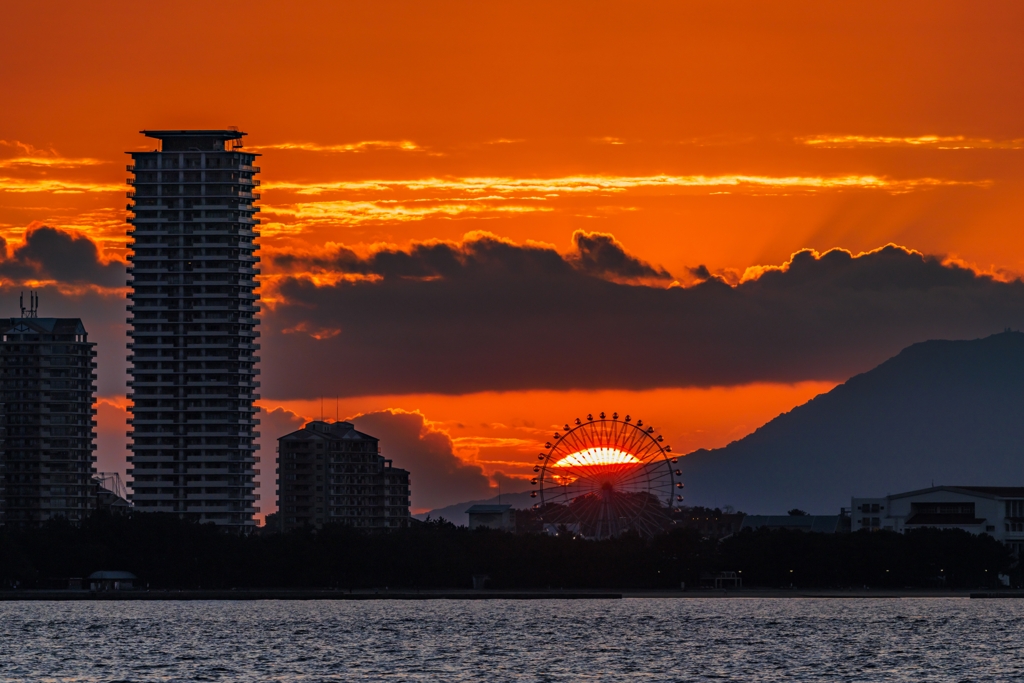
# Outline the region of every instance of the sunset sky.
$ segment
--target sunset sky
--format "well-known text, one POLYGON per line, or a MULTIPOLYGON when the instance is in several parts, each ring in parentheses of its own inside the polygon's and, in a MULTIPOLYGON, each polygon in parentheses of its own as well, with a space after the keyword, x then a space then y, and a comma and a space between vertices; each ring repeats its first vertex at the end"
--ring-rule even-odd
POLYGON ((274 510, 273 440, 317 415, 350 417, 413 475, 413 511, 488 496, 493 486, 518 490, 550 430, 582 414, 616 410, 657 425, 676 452, 721 446, 916 342, 931 338, 974 338, 1024 324, 1024 86, 1024 4, 936 2, 259 2, 243 3, 15 3, 6 8, 0 31, 0 274, 1 313, 15 316, 19 291, 38 288, 43 316, 81 316, 100 351, 100 470, 125 470, 125 153, 154 147, 139 130, 240 127, 262 170, 262 512, 274 510))

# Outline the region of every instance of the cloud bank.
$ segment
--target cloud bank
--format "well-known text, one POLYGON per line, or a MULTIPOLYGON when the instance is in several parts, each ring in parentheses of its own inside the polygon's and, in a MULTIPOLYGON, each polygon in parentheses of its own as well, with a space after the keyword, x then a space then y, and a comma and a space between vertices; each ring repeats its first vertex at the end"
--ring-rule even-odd
POLYGON ((420 413, 397 410, 387 410, 363 414, 350 419, 359 430, 379 438, 382 454, 393 461, 394 466, 409 470, 412 474, 411 490, 412 494, 411 505, 414 510, 429 509, 490 495, 490 482, 480 467, 466 463, 456 456, 453 442, 448 433, 433 426, 420 413))
POLYGON ((287 270, 320 269, 334 273, 334 280, 295 273, 275 281, 276 305, 266 315, 263 335, 265 358, 304 358, 303 364, 265 364, 264 390, 280 398, 300 397, 330 386, 350 395, 545 389, 638 389, 843 379, 874 366, 913 342, 934 338, 966 338, 1024 326, 1024 283, 1000 281, 961 266, 893 245, 864 254, 800 251, 782 266, 751 269, 731 284, 698 266, 689 273, 701 281, 691 287, 638 285, 623 282, 643 276, 667 279, 666 271, 639 261, 608 236, 577 233, 574 251, 564 255, 546 245, 521 245, 478 232, 457 243, 432 241, 363 255, 341 248, 327 257, 279 257, 276 263, 287 270))
MULTIPOLYGON (((44 226, 27 232, 24 244, 15 249, 10 257, 0 260, 0 277, 16 281, 53 281, 65 284, 79 285, 87 284, 111 288, 124 287, 126 274, 124 263, 115 260, 107 262, 102 259, 97 245, 87 237, 44 226)), ((0 238, 0 249, 6 257, 6 242, 0 238)))

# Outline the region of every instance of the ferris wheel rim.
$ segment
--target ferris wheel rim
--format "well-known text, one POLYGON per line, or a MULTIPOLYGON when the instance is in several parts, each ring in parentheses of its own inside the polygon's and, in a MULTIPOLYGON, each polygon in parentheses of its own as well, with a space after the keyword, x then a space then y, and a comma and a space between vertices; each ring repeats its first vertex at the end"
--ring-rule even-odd
POLYGON ((642 420, 619 419, 616 412, 610 419, 602 412, 598 418, 588 415, 586 420, 576 419, 574 426, 555 432, 554 441, 545 443, 545 451, 538 457, 544 462, 533 469, 539 475, 531 481, 539 487, 533 494, 541 499, 533 508, 550 511, 556 505, 559 515, 555 522, 570 522, 582 527, 581 511, 598 504, 600 510, 586 513, 599 518, 588 520, 592 524, 597 523, 599 529, 604 518, 609 529, 622 523, 628 528, 648 526, 647 532, 658 526, 645 518, 645 510, 656 502, 658 509, 671 511, 682 498, 674 492, 683 485, 675 480, 680 473, 672 467, 679 460, 671 454, 671 446, 662 446, 663 437, 651 426, 644 427, 642 420), (635 459, 616 463, 578 463, 556 468, 556 464, 569 456, 596 448, 614 447, 635 459), (598 475, 584 468, 597 464, 603 468, 598 475), (566 477, 566 484, 557 483, 561 477, 566 477), (608 519, 611 510, 617 519, 608 519), (624 481, 616 478, 628 474, 624 481))

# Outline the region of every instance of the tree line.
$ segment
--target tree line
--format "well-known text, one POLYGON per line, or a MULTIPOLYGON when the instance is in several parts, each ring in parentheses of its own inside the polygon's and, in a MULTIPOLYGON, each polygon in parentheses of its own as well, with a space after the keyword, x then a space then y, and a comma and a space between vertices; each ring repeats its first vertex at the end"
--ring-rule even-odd
POLYGON ((38 529, 0 528, 0 588, 61 588, 72 577, 85 577, 98 570, 130 571, 139 577, 139 585, 165 589, 292 588, 367 589, 470 588, 473 574, 490 576, 489 587, 524 589, 674 589, 699 586, 716 572, 736 571, 746 587, 847 588, 864 586, 882 588, 925 587, 973 588, 999 586, 998 574, 1012 575, 1016 586, 1021 583, 1020 571, 1007 548, 990 537, 956 530, 922 529, 900 534, 885 531, 825 534, 785 530, 744 530, 719 541, 703 536, 698 529, 678 528, 650 539, 628 534, 605 540, 536 533, 517 534, 457 527, 441 519, 387 532, 369 532, 342 526, 277 533, 231 534, 209 525, 156 513, 115 516, 100 512, 76 526, 57 519, 38 529))

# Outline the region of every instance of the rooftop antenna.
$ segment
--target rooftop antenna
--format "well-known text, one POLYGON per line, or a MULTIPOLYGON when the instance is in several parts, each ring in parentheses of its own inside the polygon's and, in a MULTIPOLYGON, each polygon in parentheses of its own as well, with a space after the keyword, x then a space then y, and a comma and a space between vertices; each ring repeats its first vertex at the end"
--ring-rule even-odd
POLYGON ((38 302, 38 296, 30 290, 30 302, 27 314, 26 313, 26 309, 24 305, 24 292, 21 293, 19 300, 22 318, 37 318, 38 302))
MULTIPOLYGON (((236 138, 231 141, 231 150, 242 149, 243 145, 241 138, 236 138)), ((228 126, 228 130, 235 132, 239 132, 239 128, 236 126, 228 126)))

